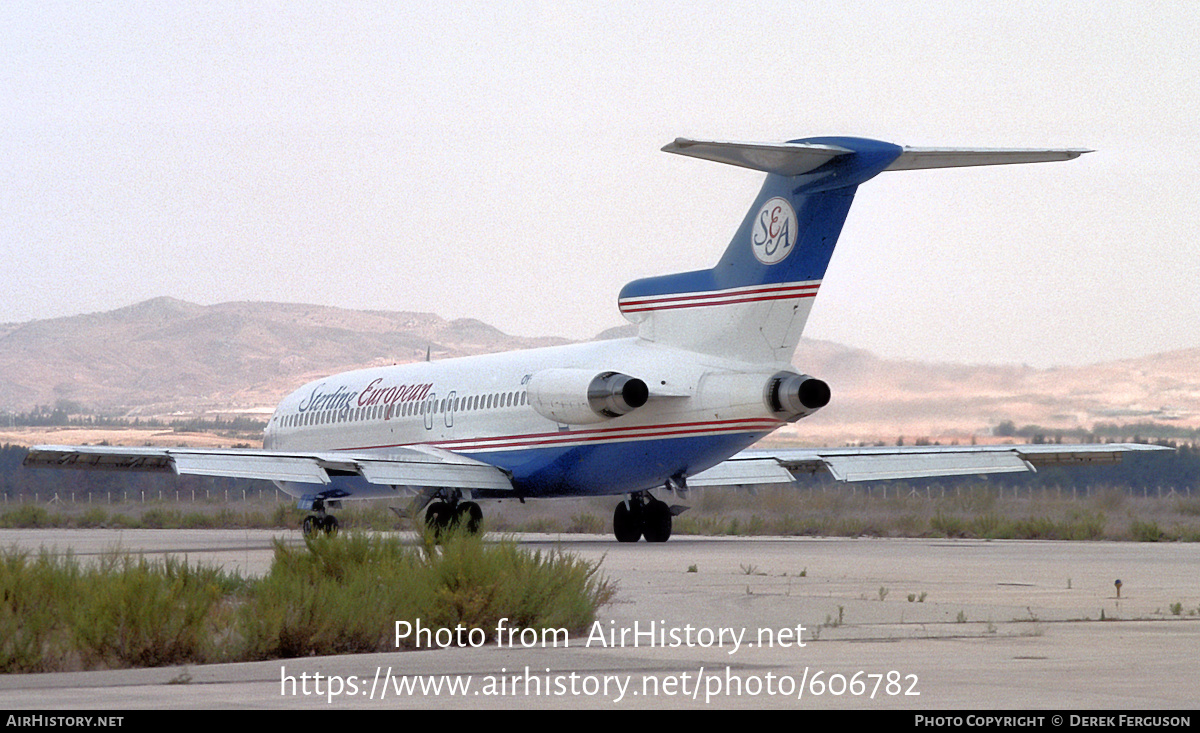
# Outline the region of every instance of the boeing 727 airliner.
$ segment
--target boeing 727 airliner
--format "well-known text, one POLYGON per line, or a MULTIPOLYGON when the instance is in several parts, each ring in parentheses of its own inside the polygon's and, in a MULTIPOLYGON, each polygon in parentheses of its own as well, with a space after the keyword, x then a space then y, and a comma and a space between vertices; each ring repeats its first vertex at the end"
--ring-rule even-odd
POLYGON ((674 509, 651 492, 684 493, 688 487, 792 482, 796 474, 825 471, 844 481, 1029 471, 1040 465, 1118 461, 1124 452, 1157 448, 1135 444, 796 449, 767 451, 749 449, 761 438, 826 406, 832 394, 825 382, 794 369, 790 364, 858 185, 886 171, 1069 160, 1087 151, 1076 149, 969 149, 909 148, 867 139, 837 137, 768 144, 676 140, 663 150, 766 172, 766 181, 720 260, 710 269, 651 277, 626 284, 618 298, 619 309, 639 330, 633 338, 352 371, 307 384, 283 400, 266 426, 262 450, 35 446, 25 462, 33 466, 145 470, 270 480, 298 500, 307 532, 336 530, 338 520, 327 512, 344 499, 415 497, 427 523, 438 529, 459 521, 477 529, 483 514, 476 499, 613 495, 624 497, 614 510, 613 527, 617 540, 661 542, 670 538, 674 509))

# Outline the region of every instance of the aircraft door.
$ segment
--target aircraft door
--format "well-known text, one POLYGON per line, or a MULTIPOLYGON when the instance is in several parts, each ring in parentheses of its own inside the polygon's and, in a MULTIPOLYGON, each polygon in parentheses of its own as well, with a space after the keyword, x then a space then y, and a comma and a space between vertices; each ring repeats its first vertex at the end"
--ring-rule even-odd
POLYGON ((452 391, 447 394, 445 416, 445 425, 448 429, 453 427, 454 411, 454 405, 456 397, 456 391, 452 391))
POLYGON ((438 403, 436 394, 430 393, 426 400, 424 415, 425 428, 428 430, 432 430, 433 426, 434 412, 438 403))

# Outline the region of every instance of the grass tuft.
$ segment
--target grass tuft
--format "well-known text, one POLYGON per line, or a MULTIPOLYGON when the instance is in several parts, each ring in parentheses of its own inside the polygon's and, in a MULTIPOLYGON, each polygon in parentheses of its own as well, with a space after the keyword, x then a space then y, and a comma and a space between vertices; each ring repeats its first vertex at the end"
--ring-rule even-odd
POLYGON ((1158 542, 1166 539, 1166 534, 1156 522, 1152 521, 1143 521, 1135 520, 1131 522, 1130 531, 1135 540, 1141 542, 1158 542))
POLYGON ((489 541, 477 535, 455 532, 405 545, 396 537, 350 532, 334 537, 319 536, 298 547, 276 542, 272 566, 264 578, 253 580, 173 558, 158 562, 115 552, 85 566, 72 556, 0 551, 0 672, 33 672, 79 669, 160 666, 386 650, 393 649, 397 621, 433 627, 494 629, 499 619, 508 617, 507 626, 581 631, 591 624, 599 607, 613 600, 616 585, 599 574, 599 565, 561 552, 527 551, 510 540, 489 541))

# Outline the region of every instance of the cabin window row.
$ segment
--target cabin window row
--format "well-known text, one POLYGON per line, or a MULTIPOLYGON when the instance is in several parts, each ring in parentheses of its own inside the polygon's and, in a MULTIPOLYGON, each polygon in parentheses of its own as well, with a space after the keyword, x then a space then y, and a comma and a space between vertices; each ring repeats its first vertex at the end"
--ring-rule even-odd
POLYGON ((282 427, 289 428, 326 424, 422 416, 430 412, 437 414, 448 412, 473 411, 528 405, 527 393, 522 391, 492 393, 460 397, 434 399, 403 403, 396 405, 379 405, 331 410, 283 416, 282 427))

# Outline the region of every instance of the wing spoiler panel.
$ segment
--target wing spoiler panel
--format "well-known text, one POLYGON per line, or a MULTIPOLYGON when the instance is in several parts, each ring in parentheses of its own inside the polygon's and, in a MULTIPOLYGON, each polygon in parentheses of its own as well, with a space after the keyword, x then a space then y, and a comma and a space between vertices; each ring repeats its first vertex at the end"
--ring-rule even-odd
POLYGON ((839 481, 852 482, 1037 471, 1037 467, 1117 464, 1128 452, 1172 450, 1168 447, 1130 443, 1119 444, 950 446, 931 446, 747 450, 712 468, 689 477, 687 485, 696 487, 789 483, 799 474, 826 471, 839 481))
POLYGON ((399 448, 386 455, 351 452, 319 453, 281 453, 264 450, 215 450, 138 447, 76 446, 33 446, 25 457, 24 465, 29 467, 95 470, 172 471, 177 474, 265 480, 325 486, 331 483, 331 475, 359 475, 370 484, 414 488, 429 487, 510 492, 514 490, 509 476, 499 468, 442 450, 424 447, 399 448))

